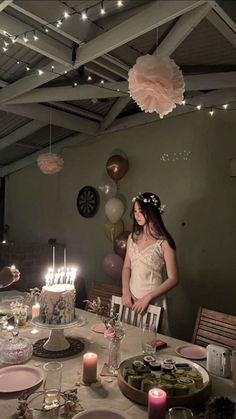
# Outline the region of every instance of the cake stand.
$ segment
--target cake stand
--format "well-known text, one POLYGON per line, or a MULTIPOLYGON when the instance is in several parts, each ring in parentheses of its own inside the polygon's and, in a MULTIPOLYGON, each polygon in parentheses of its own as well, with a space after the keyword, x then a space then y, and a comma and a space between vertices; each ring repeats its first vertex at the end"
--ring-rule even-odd
POLYGON ((78 317, 73 321, 69 323, 65 324, 46 324, 40 321, 39 317, 34 317, 36 318, 32 319, 32 323, 40 328, 49 329, 51 329, 50 332, 49 336, 45 343, 44 342, 43 348, 48 351, 56 351, 54 352, 64 351, 70 348, 70 344, 69 342, 64 335, 64 329, 73 328, 71 327, 80 326, 86 324, 86 320, 82 317, 78 317))

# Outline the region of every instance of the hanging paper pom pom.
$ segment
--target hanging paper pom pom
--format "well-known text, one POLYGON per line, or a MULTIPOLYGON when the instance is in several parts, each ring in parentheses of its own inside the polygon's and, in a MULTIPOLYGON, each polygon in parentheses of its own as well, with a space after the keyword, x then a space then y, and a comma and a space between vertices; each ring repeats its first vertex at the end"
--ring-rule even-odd
POLYGON ((157 112, 162 117, 172 111, 176 106, 176 104, 181 104, 183 100, 183 96, 185 84, 182 72, 172 59, 166 56, 151 55, 147 54, 138 58, 135 65, 129 70, 129 87, 130 95, 144 112, 157 112))
POLYGON ((44 153, 40 155, 39 156, 37 160, 38 167, 39 167, 43 174, 55 174, 61 171, 63 167, 64 163, 64 160, 57 154, 49 152, 50 153, 44 153))

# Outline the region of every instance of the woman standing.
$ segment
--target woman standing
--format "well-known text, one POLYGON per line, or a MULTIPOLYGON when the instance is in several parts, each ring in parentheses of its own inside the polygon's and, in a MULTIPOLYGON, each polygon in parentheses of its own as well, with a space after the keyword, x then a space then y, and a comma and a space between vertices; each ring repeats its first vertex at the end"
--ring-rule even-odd
POLYGON ((168 325, 167 308, 165 294, 171 289, 177 285, 178 281, 176 257, 176 247, 174 241, 164 225, 161 215, 162 211, 161 203, 158 196, 149 192, 145 192, 136 196, 133 200, 132 216, 133 220, 133 230, 128 239, 127 246, 127 250, 122 273, 122 300, 124 305, 130 308, 139 314, 144 314, 149 304, 154 304, 163 307, 162 328, 163 333, 169 333, 168 325), (166 268, 167 277, 163 282, 163 271, 164 267, 166 268))

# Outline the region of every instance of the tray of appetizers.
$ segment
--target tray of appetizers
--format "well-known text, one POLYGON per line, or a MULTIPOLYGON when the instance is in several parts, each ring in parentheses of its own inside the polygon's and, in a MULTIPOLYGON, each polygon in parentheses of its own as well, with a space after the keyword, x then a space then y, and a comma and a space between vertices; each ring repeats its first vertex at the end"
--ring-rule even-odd
POLYGON ((163 389, 167 394, 168 407, 181 405, 182 406, 193 407, 203 402, 209 397, 211 390, 211 385, 210 378, 207 371, 203 367, 196 363, 177 356, 159 355, 142 355, 127 359, 120 364, 118 375, 118 382, 120 389, 124 395, 133 401, 146 406, 148 402, 148 391, 152 388, 157 387, 163 389))

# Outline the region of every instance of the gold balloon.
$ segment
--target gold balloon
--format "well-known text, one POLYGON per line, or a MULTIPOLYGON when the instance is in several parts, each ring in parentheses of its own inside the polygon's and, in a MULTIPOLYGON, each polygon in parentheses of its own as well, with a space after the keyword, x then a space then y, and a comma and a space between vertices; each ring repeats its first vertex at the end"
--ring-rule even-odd
POLYGON ((106 169, 109 176, 114 180, 120 180, 126 173, 128 169, 129 165, 128 159, 120 155, 112 155, 108 160, 106 164, 106 169))
POLYGON ((108 239, 109 239, 113 244, 115 240, 124 230, 124 224, 122 220, 120 219, 117 223, 113 224, 108 219, 105 224, 105 233, 108 239))
POLYGON ((124 260, 126 252, 127 248, 127 243, 128 237, 130 233, 129 231, 125 231, 119 235, 115 240, 114 245, 114 249, 115 253, 122 257, 124 260))

